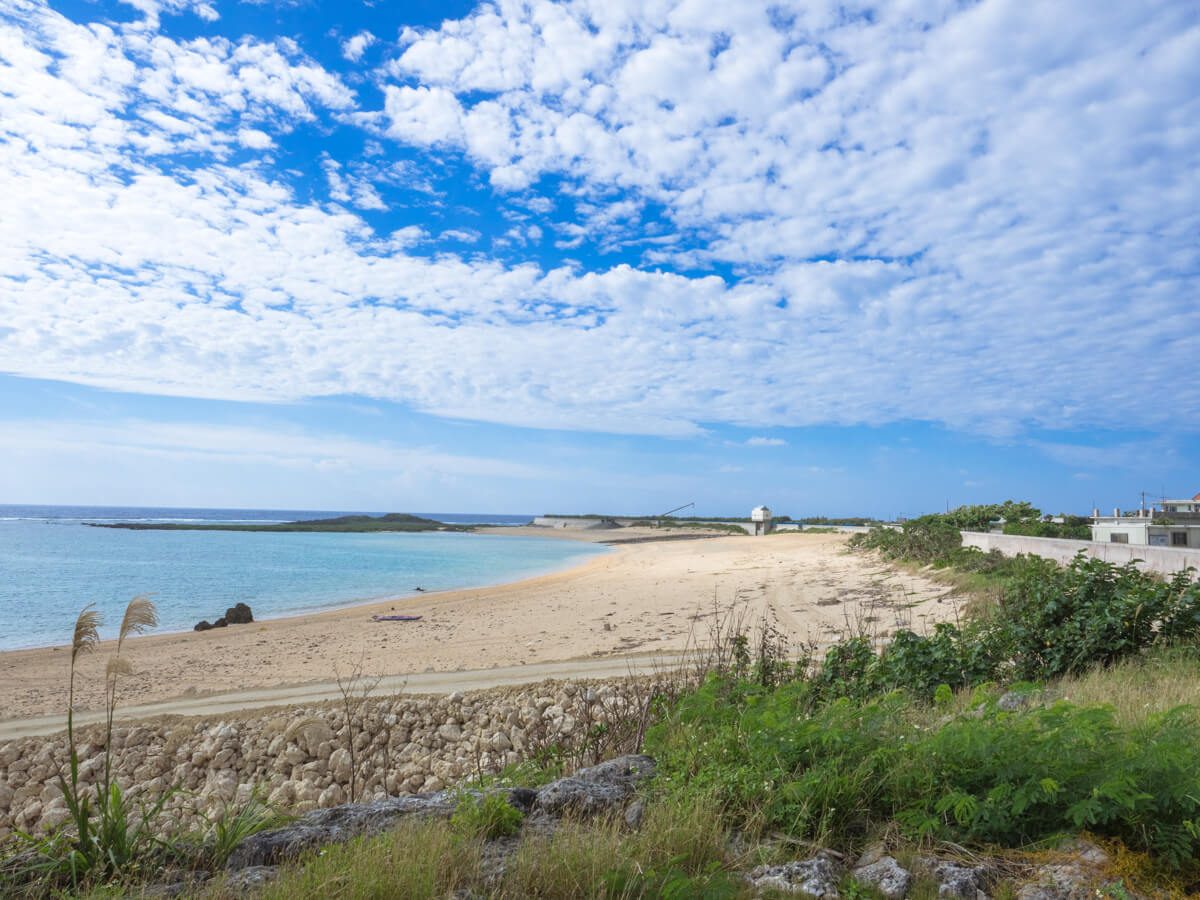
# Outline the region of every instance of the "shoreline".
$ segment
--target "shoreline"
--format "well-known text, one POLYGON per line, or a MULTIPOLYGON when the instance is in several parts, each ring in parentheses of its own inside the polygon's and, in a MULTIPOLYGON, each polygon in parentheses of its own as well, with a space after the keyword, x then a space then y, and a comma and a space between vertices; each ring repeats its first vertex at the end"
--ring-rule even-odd
MULTIPOLYGON (((415 599, 439 597, 467 591, 482 591, 521 586, 550 576, 567 574, 584 567, 596 557, 590 557, 565 567, 531 575, 513 581, 489 583, 477 586, 465 586, 392 594, 371 598, 364 598, 277 615, 254 619, 248 626, 335 614, 365 608, 373 608, 415 599)), ((156 630, 147 634, 135 635, 126 639, 127 646, 136 647, 147 639, 206 633, 188 629, 175 630, 156 630)), ((0 663, 10 654, 38 653, 46 651, 63 652, 70 650, 70 643, 63 643, 0 650, 0 663)), ((116 639, 102 639, 97 646, 96 652, 103 653, 115 647, 116 639)), ((562 538, 578 540, 582 543, 606 543, 563 535, 562 538)), ((247 625, 229 625, 229 629, 244 629, 247 625)), ((610 553, 618 551, 620 547, 611 547, 610 553)), ((0 714, 0 722, 9 721, 0 714)), ((218 633, 225 629, 215 629, 218 633)))
MULTIPOLYGON (((118 706, 127 707, 220 694, 310 685, 354 674, 385 677, 474 671, 682 650, 693 638, 703 638, 718 615, 737 614, 750 628, 769 608, 780 625, 798 640, 829 641, 858 619, 869 618, 887 631, 904 621, 912 627, 954 619, 958 606, 944 587, 921 576, 889 569, 868 557, 843 553, 844 535, 799 535, 764 538, 734 537, 621 544, 568 569, 496 586, 427 593, 260 621, 211 631, 150 634, 127 641, 125 654, 136 671, 122 682, 118 706), (423 616, 418 622, 372 622, 371 614, 396 612, 423 616)), ((0 652, 0 721, 12 722, 64 713, 69 646, 0 652)), ((79 660, 76 710, 102 709, 103 668, 115 641, 107 641, 79 660)), ((634 536, 626 529, 555 535, 562 538, 594 542, 634 536)))
MULTIPOLYGON (((531 580, 547 575, 570 571, 589 562, 587 557, 580 562, 574 560, 562 567, 527 574, 513 581, 489 582, 479 585, 462 585, 440 589, 391 593, 324 604, 279 614, 268 614, 260 618, 256 617, 253 624, 331 613, 360 607, 400 602, 409 599, 470 590, 487 590, 531 580)), ((530 526, 477 526, 474 531, 454 532, 468 535, 534 537, 575 540, 581 543, 607 543, 606 541, 565 534, 511 534, 512 529, 530 526)), ((70 643, 60 643, 8 648, 0 648, 0 660, 7 654, 52 650, 67 650, 70 643)), ((145 637, 190 634, 195 630, 189 627, 154 630, 151 635, 135 636, 127 640, 138 641, 145 637)), ((452 533, 448 532, 369 532, 375 534, 452 533)), ((103 639, 100 645, 101 650, 110 643, 115 643, 115 639, 103 639)), ((213 617, 217 619, 219 611, 214 608, 213 617)), ((4 716, 0 713, 0 721, 5 721, 4 716)))

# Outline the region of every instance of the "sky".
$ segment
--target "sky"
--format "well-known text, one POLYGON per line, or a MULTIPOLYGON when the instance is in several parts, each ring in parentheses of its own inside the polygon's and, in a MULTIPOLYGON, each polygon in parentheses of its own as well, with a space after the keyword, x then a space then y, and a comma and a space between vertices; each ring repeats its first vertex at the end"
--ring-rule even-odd
POLYGON ((137 0, 109 3, 0 0, 0 502, 404 511, 657 513, 693 501, 697 514, 745 514, 760 502, 788 515, 913 515, 965 503, 1027 498, 1048 512, 1136 507, 1140 493, 1191 497, 1200 487, 1200 8, 1193 0, 1086 2, 595 0, 472 3, 137 0))

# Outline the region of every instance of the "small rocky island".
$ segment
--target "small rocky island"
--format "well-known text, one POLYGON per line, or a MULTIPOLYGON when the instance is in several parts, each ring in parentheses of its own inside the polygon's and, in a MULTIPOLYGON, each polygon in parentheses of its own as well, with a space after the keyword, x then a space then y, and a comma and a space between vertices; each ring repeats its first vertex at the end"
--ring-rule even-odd
POLYGON ((387 532, 423 532, 430 531, 461 532, 472 531, 471 526, 452 525, 409 514, 392 513, 381 516, 352 515, 325 519, 305 520, 282 523, 241 523, 237 524, 217 523, 147 523, 141 522, 119 523, 82 523, 89 526, 133 530, 239 531, 258 532, 329 532, 352 533, 387 532))

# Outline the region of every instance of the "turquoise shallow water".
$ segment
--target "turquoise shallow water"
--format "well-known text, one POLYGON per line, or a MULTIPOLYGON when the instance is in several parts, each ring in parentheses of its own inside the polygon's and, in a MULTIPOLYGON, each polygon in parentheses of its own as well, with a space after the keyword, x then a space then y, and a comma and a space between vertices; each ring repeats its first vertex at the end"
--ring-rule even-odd
MULTIPOLYGON (((231 532, 128 531, 84 526, 82 521, 185 520, 218 521, 276 521, 344 514, 304 512, 21 507, 0 506, 0 651, 68 643, 76 614, 87 602, 95 602, 108 623, 101 637, 112 637, 128 599, 138 593, 153 593, 161 617, 158 632, 189 630, 200 619, 214 620, 239 601, 248 603, 260 620, 386 598, 412 596, 417 586, 432 591, 504 583, 576 565, 608 548, 571 541, 511 536, 429 533, 405 534, 307 534, 231 532)), ((528 522, 529 516, 427 516, 446 520, 528 522)))

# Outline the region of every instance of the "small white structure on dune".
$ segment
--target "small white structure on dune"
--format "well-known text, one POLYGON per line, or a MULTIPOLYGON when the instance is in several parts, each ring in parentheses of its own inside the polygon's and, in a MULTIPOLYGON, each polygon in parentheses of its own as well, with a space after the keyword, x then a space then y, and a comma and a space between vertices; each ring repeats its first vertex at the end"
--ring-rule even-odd
POLYGON ((751 521, 753 525, 753 529, 752 534, 756 536, 765 535, 770 533, 772 529, 772 517, 770 509, 764 505, 760 505, 752 510, 751 515, 751 521))

